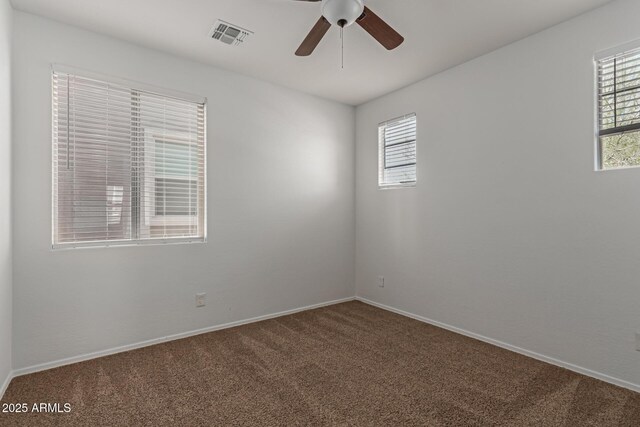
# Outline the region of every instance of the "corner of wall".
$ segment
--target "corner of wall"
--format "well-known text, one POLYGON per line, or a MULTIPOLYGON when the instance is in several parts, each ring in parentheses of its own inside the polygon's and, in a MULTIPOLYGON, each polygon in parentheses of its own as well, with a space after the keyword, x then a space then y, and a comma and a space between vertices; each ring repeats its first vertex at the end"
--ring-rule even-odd
POLYGON ((352 138, 353 143, 352 146, 353 159, 352 164, 352 192, 353 190, 352 205, 353 212, 352 227, 353 255, 352 270, 352 276, 353 280, 352 287, 352 293, 354 297, 357 296, 357 218, 357 114, 358 106, 354 106, 352 109, 352 123, 353 121, 352 138))
POLYGON ((4 185, 0 186, 0 199, 4 200, 0 218, 0 235, 4 237, 0 241, 0 255, 5 259, 0 259, 0 312, 3 318, 0 323, 0 347, 5 354, 0 354, 0 400, 4 394, 13 376, 13 324, 12 320, 13 314, 13 244, 12 225, 13 221, 12 160, 13 127, 12 122, 12 98, 13 35, 14 13, 11 2, 7 0, 0 0, 0 19, 3 29, 0 35, 0 54, 4 66, 0 73, 0 84, 2 88, 0 98, 0 150, 0 171, 4 171, 0 181, 4 181, 4 185))

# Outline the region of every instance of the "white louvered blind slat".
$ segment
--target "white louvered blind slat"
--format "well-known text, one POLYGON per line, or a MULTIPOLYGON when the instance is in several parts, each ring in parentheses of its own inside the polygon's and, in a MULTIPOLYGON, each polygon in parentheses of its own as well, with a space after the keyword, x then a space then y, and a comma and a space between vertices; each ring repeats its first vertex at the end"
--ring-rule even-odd
POLYGON ((414 185, 417 179, 416 166, 417 161, 416 152, 417 122, 415 113, 379 124, 379 187, 386 187, 414 185))

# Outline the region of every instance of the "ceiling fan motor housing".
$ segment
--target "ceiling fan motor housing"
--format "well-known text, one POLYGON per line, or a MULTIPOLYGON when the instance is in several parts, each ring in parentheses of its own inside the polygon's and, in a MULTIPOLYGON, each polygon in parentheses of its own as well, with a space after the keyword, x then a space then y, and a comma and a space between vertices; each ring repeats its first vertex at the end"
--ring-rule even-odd
POLYGON ((346 27, 352 25, 356 20, 364 12, 364 0, 322 0, 322 14, 331 24, 340 26, 341 27, 346 27))

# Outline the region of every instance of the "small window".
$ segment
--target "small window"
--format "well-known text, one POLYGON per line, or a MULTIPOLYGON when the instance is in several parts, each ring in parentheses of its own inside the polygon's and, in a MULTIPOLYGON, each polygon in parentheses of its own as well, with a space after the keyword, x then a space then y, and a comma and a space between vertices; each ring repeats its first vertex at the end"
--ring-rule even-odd
POLYGON ((614 169, 640 166, 640 49, 633 49, 597 60, 598 83, 598 169, 614 169))
POLYGON ((155 90, 141 89, 134 83, 108 81, 67 72, 53 71, 53 247, 103 246, 107 245, 204 241, 206 236, 205 197, 205 99, 187 99, 172 95, 164 95, 155 90))
POLYGON ((407 186, 413 186, 416 182, 416 114, 411 114, 379 124, 379 188, 385 188, 407 186))

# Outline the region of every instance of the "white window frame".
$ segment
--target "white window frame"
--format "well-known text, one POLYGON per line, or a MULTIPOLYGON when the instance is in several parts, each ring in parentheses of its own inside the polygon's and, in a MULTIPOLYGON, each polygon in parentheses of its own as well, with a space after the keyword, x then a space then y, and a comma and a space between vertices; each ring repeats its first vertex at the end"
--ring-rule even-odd
MULTIPOLYGON (((190 181, 183 176, 163 175, 159 176, 156 172, 156 165, 150 162, 144 162, 145 172, 145 176, 149 177, 146 182, 149 187, 153 186, 153 188, 146 188, 145 193, 149 195, 150 204, 144 206, 145 217, 145 226, 151 227, 161 225, 168 222, 172 225, 181 225, 188 226, 192 225, 198 221, 198 215, 166 215, 162 216, 156 214, 156 178, 175 179, 190 181)), ((149 152, 151 146, 155 150, 158 141, 169 136, 175 137, 170 143, 188 145, 188 142, 177 142, 181 139, 187 140, 188 136, 176 132, 169 134, 158 129, 149 128, 145 128, 145 137, 144 135, 145 152, 149 152)))
MULTIPOLYGON (((58 73, 75 75, 117 85, 133 88, 137 90, 153 93, 190 102, 204 104, 203 155, 203 223, 202 227, 203 233, 202 237, 174 237, 142 239, 83 241, 56 243, 56 222, 57 214, 53 200, 56 189, 54 184, 56 179, 54 167, 51 171, 52 177, 51 186, 52 190, 51 209, 51 249, 56 251, 73 249, 119 247, 190 243, 206 243, 208 234, 207 167, 207 116, 208 102, 207 98, 192 94, 156 86, 142 82, 110 76, 79 68, 56 63, 52 63, 51 68, 51 73, 58 73)), ((151 217, 147 217, 147 206, 141 203, 140 208, 145 210, 145 227, 152 225, 151 217)), ((54 130, 54 116, 52 108, 51 115, 51 129, 52 141, 55 137, 54 130)), ((50 163, 53 166, 54 147, 56 146, 52 143, 52 149, 50 163)), ((180 216, 179 225, 185 225, 184 216, 180 216)), ((144 144, 146 145, 147 130, 145 129, 144 144)), ((50 105, 53 106, 53 90, 50 105)), ((145 161, 145 170, 148 165, 145 161)), ((155 205, 153 213, 155 217, 155 205)), ((197 214, 194 220, 197 221, 197 214)))
POLYGON ((640 168, 640 165, 608 168, 603 167, 602 150, 603 150, 601 138, 600 119, 600 100, 599 63, 606 59, 618 56, 622 56, 631 51, 640 50, 640 40, 636 40, 621 45, 598 52, 594 56, 594 121, 594 168, 596 172, 601 172, 616 171, 640 168))
POLYGON ((417 156, 417 143, 418 139, 417 120, 417 113, 412 113, 401 116, 379 123, 378 128, 378 189, 383 190, 388 189, 409 188, 416 187, 418 179, 417 156), (383 177, 386 163, 385 144, 384 131, 386 127, 400 121, 404 120, 414 118, 416 124, 415 147, 415 154, 416 158, 415 165, 415 179, 411 181, 395 183, 385 183, 383 177))

